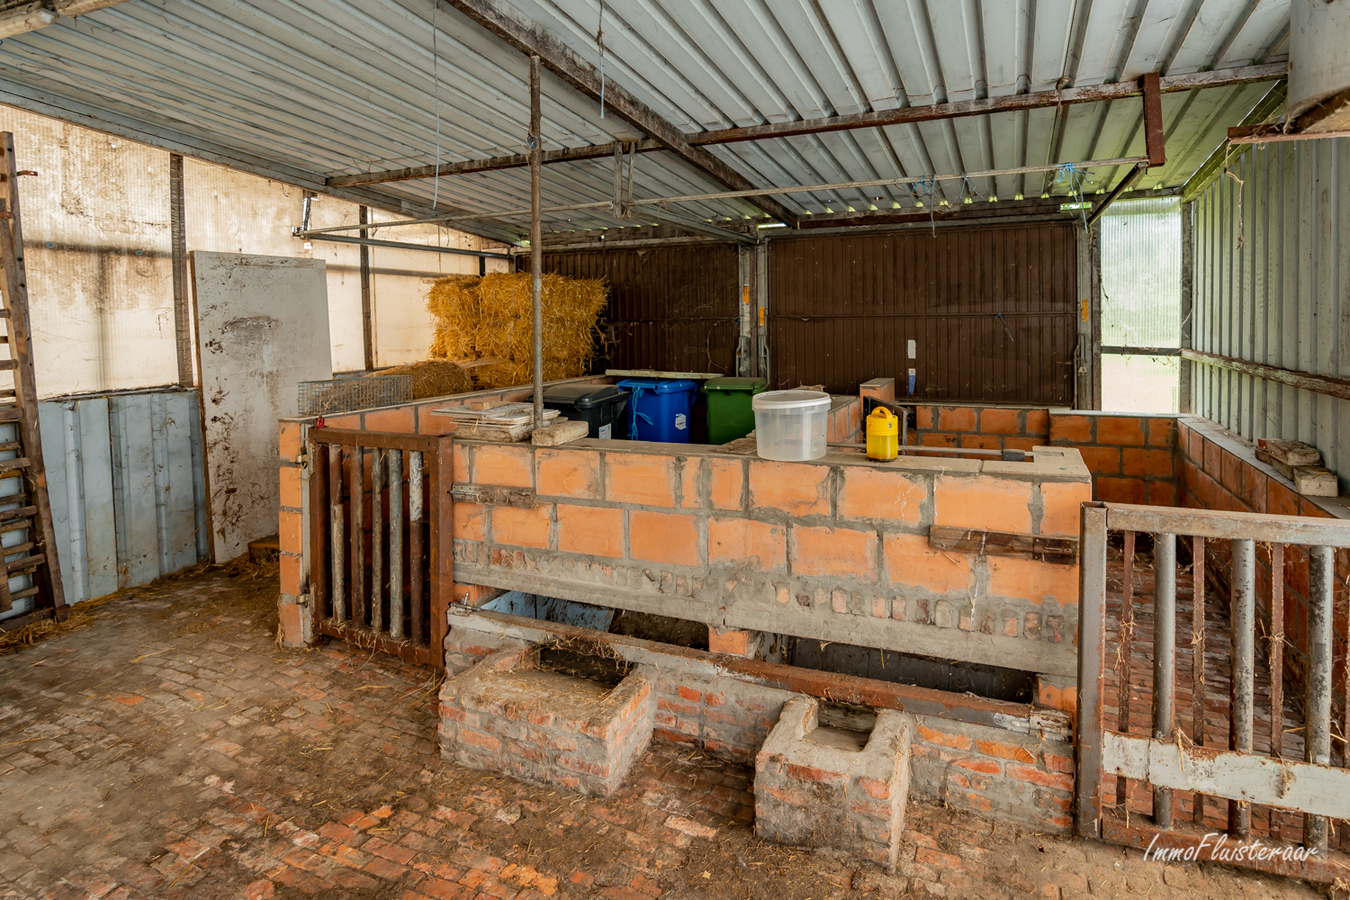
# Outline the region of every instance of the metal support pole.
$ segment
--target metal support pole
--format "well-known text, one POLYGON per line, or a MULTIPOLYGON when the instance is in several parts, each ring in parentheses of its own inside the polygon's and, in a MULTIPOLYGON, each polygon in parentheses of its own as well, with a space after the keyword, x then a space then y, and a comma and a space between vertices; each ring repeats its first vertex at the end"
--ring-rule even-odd
MULTIPOLYGON (((1251 753, 1253 746, 1254 719, 1255 559, 1254 541, 1250 539, 1235 539, 1232 543, 1232 713, 1232 750, 1242 753, 1251 753)), ((1236 836, 1246 837, 1250 831, 1251 811, 1248 802, 1229 801, 1229 828, 1236 836)))
POLYGON ((541 64, 539 56, 533 54, 530 58, 530 126, 529 143, 531 187, 531 219, 530 228, 532 295, 534 420, 536 428, 543 423, 543 372, 542 271, 541 182, 542 163, 541 154, 541 64))
MULTIPOLYGON (((362 310, 363 358, 364 369, 371 372, 375 367, 373 323, 373 308, 371 264, 369 245, 362 243, 359 250, 360 282, 362 310)), ((359 224, 364 226, 370 223, 369 208, 363 205, 359 207, 359 224)), ((363 227, 359 233, 359 239, 363 241, 369 240, 369 231, 363 227)))
MULTIPOLYGON (((1330 765, 1331 733, 1333 648, 1333 611, 1335 568, 1335 553, 1330 547, 1317 546, 1309 548, 1309 668, 1307 682, 1307 721, 1306 762, 1324 765, 1330 765)), ((1304 847, 1315 848, 1318 856, 1325 856, 1328 843, 1328 820, 1322 816, 1304 815, 1304 847)))
MULTIPOLYGON (((1155 592, 1153 724, 1155 741, 1165 742, 1172 741, 1175 721, 1174 708, 1176 637, 1176 535, 1168 533, 1155 534, 1154 567, 1155 592)), ((1170 789, 1153 786, 1154 822, 1161 828, 1170 828, 1172 817, 1172 793, 1170 789)))
POLYGON ((1077 835, 1095 839, 1101 836, 1101 812, 1102 736, 1104 725, 1103 690, 1105 655, 1105 617, 1108 511, 1102 503, 1084 503, 1080 523, 1080 574, 1079 652, 1078 661, 1079 711, 1077 721, 1077 777, 1075 811, 1077 835))

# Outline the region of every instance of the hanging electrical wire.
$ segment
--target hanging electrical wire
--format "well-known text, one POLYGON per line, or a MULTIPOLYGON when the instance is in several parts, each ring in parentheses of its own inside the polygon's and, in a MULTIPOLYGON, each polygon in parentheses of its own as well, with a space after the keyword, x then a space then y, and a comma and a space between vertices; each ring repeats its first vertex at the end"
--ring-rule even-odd
POLYGON ((1087 178, 1086 169, 1071 162, 1065 162, 1057 166, 1052 184, 1057 184, 1064 181, 1074 202, 1079 206, 1083 219, 1084 229, 1088 229, 1087 211, 1082 188, 1087 178))

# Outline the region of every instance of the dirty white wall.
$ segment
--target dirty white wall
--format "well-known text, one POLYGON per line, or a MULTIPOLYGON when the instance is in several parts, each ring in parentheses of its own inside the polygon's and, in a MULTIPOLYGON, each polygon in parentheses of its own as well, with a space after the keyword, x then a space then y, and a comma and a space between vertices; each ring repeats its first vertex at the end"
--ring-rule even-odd
POLYGON ((14 132, 18 167, 39 173, 19 179, 38 392, 43 396, 167 385, 177 380, 170 250, 169 153, 46 118, 0 106, 0 129, 14 132))
MULTIPOLYGON (((172 282, 168 152, 0 105, 0 131, 13 131, 21 168, 40 173, 20 180, 38 392, 42 398, 172 385, 177 379, 172 282)), ((187 158, 183 161, 187 249, 320 259, 326 262, 333 370, 348 371, 365 368, 358 246, 315 241, 308 248, 290 232, 302 219, 303 192, 299 188, 187 158)), ((376 367, 424 359, 431 340, 431 323, 425 300, 430 281, 445 274, 478 272, 478 258, 371 247, 372 332, 376 367)), ((385 230, 374 236, 387 240, 483 250, 485 242, 473 235, 430 226, 385 230)), ((312 227, 357 223, 357 205, 320 196, 312 202, 312 227)), ((506 270, 506 260, 488 260, 487 271, 506 270)), ((376 222, 399 217, 371 210, 376 222)))
MULTIPOLYGON (((291 228, 302 222, 303 191, 299 188, 211 164, 184 159, 185 220, 188 250, 323 259, 327 268, 329 323, 334 371, 344 371, 364 368, 359 250, 354 244, 316 243, 306 252, 304 242, 291 236, 291 228)), ((312 227, 357 223, 359 206, 332 198, 318 198, 312 204, 312 227)))
MULTIPOLYGON (((371 249, 373 326, 376 366, 398 365, 425 359, 435 325, 424 301, 430 286, 436 278, 453 274, 479 274, 480 260, 475 257, 378 247, 371 249)), ((476 250, 482 248, 482 240, 475 236, 427 225, 401 227, 371 234, 383 240, 476 250)), ((509 271, 509 260, 487 259, 486 272, 509 271)), ((371 215, 375 223, 394 220, 395 216, 377 211, 371 215)))

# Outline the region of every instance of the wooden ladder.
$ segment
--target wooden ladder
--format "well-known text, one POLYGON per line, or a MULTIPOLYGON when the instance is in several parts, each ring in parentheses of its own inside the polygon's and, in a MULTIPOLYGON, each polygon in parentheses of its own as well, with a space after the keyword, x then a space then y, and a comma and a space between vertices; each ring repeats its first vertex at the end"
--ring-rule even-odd
POLYGON ((44 618, 64 619, 67 613, 61 579, 41 446, 20 213, 18 175, 12 133, 0 133, 3 167, 0 174, 0 254, 0 269, 4 269, 0 289, 0 357, 8 350, 8 358, 0 358, 0 373, 11 372, 13 387, 0 387, 0 432, 13 432, 0 438, 0 458, 0 538, 18 532, 20 540, 11 546, 0 547, 0 614, 13 611, 16 602, 31 597, 31 609, 23 614, 0 619, 0 630, 10 630, 44 618), (7 486, 11 479, 20 479, 17 493, 7 486), (23 579, 25 586, 11 589, 13 579, 23 579))

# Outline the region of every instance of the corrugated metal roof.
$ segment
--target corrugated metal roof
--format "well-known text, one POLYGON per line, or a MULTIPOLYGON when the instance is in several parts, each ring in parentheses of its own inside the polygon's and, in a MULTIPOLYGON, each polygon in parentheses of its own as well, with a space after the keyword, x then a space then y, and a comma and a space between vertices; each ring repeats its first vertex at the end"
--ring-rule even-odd
MULTIPOLYGON (((326 176, 425 165, 438 159, 449 162, 523 152, 528 121, 527 60, 456 11, 428 0, 132 1, 0 43, 0 100, 306 185, 326 176)), ((604 0, 604 75, 687 132, 1131 80, 1149 71, 1176 74, 1279 60, 1288 28, 1287 0, 604 0)), ((710 150, 759 186, 795 185, 978 170, 1142 154, 1141 103, 1136 99, 716 146, 710 150)), ((1164 95, 1169 163, 1145 175, 1140 187, 1179 187, 1270 86, 1259 84, 1164 95)), ((418 211, 437 205, 475 211, 528 206, 528 172, 518 169, 386 185, 347 193, 418 211)), ((597 104, 546 73, 543 105, 546 150, 642 137, 597 104)), ((600 0, 516 0, 515 7, 589 62, 599 65, 600 0)), ((612 162, 595 160, 549 165, 544 176, 546 206, 606 200, 612 192, 612 162)), ((644 198, 715 190, 720 186, 666 152, 639 156, 633 194, 644 198)), ((910 191, 895 187, 779 197, 790 209, 802 215, 914 205, 910 191)), ((974 179, 968 187, 981 199, 1065 192, 1050 175, 974 179)), ((595 211, 549 215, 545 227, 564 231, 635 223, 595 211)), ((759 215, 747 200, 684 204, 680 211, 704 219, 759 215)), ((1085 189, 1100 190, 1122 174, 1097 169, 1085 189)), ((522 233, 519 219, 484 229, 506 238, 522 233)), ((941 190, 958 201, 961 188, 950 182, 941 190)))

